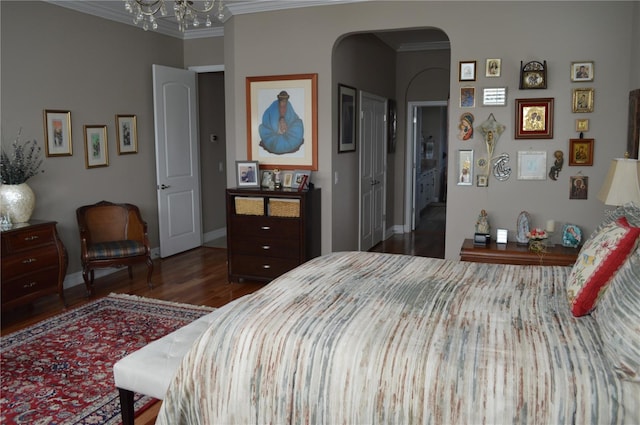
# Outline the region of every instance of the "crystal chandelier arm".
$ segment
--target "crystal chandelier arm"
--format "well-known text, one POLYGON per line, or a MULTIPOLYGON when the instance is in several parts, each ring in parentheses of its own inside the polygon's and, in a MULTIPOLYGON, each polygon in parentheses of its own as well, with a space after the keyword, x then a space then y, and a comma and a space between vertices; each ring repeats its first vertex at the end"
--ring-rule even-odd
POLYGON ((181 4, 183 4, 188 8, 196 13, 205 14, 209 12, 214 8, 215 0, 208 0, 204 1, 204 8, 201 10, 195 7, 193 1, 185 0, 176 0, 176 3, 181 4))
MULTIPOLYGON (((164 0, 154 0, 150 1, 140 0, 134 0, 136 6, 136 11, 144 15, 148 16, 152 16, 156 14, 160 10, 164 3, 164 0)), ((126 2, 129 3, 131 2, 126 2)))

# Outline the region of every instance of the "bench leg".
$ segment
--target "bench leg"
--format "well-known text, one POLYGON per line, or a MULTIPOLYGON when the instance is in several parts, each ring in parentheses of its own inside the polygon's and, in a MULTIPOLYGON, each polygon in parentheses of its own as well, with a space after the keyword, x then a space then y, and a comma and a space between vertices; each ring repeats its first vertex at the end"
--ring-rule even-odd
POLYGON ((134 425, 134 395, 133 391, 126 390, 118 387, 120 401, 121 411, 121 416, 123 425, 134 425))

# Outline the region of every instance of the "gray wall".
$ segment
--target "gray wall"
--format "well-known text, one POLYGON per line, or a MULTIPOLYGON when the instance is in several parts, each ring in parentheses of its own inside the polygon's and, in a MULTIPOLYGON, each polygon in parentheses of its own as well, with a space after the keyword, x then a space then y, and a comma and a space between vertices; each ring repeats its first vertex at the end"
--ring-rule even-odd
POLYGON ((21 127, 23 140, 36 139, 44 146, 43 109, 54 109, 71 111, 73 156, 44 158, 44 173, 28 180, 37 197, 33 218, 58 221, 59 234, 69 253, 69 274, 80 271, 79 245, 75 211, 78 206, 104 200, 137 204, 149 226, 149 234, 152 246, 158 247, 158 232, 151 71, 151 64, 183 67, 183 42, 177 39, 91 16, 41 2, 2 2, 1 7, 1 126, 3 147, 11 142, 21 127), (107 125, 109 167, 86 169, 83 125, 107 125), (136 114, 138 127, 138 154, 117 155, 115 114, 136 114))
MULTIPOLYGON (((455 176, 449 172, 446 258, 457 258, 462 239, 472 236, 477 215, 482 208, 489 212, 493 228, 504 227, 513 230, 519 211, 528 210, 532 216, 534 225, 543 225, 547 219, 578 224, 589 234, 603 217, 603 205, 596 197, 612 158, 623 155, 626 143, 627 97, 631 88, 632 57, 637 51, 636 2, 442 2, 382 1, 342 5, 322 6, 233 17, 225 28, 225 67, 234 73, 226 78, 228 138, 237 143, 228 149, 228 166, 236 159, 246 158, 246 116, 244 108, 244 79, 248 76, 317 72, 319 76, 319 170, 314 175, 314 182, 323 189, 322 252, 357 246, 350 233, 327 232, 344 215, 335 201, 358 193, 336 193, 354 185, 343 181, 334 186, 332 175, 335 157, 336 130, 333 125, 336 79, 332 78, 332 61, 335 43, 346 34, 392 29, 432 27, 442 29, 451 41, 451 67, 456 70, 460 60, 477 60, 481 70, 485 58, 498 57, 502 59, 503 71, 501 78, 489 81, 481 75, 473 85, 479 90, 484 86, 501 84, 508 87, 509 104, 500 108, 477 107, 472 111, 480 123, 491 114, 508 128, 498 143, 496 151, 510 153, 515 174, 518 150, 546 150, 549 154, 557 149, 568 150, 569 138, 576 137, 575 118, 588 116, 592 128, 587 136, 596 139, 594 167, 565 167, 558 181, 521 181, 512 176, 507 182, 499 183, 492 178, 487 188, 455 186, 455 176), (555 97, 555 125, 553 140, 515 140, 513 131, 515 117, 514 98, 555 97), (595 62, 596 81, 587 85, 595 89, 595 112, 586 115, 571 113, 571 89, 582 85, 569 82, 570 61, 591 60, 595 62), (518 89, 518 72, 520 61, 547 60, 549 83, 547 90, 523 91, 518 89), (589 200, 569 200, 569 176, 581 173, 590 178, 589 200), (296 60, 272 60, 273 46, 279 46, 285 39, 287 56, 296 60)), ((451 97, 449 133, 456 134, 457 119, 464 110, 458 107, 459 84, 456 72, 451 72, 449 87, 451 97)), ((467 143, 450 138, 449 169, 455 169, 455 151, 462 148, 483 149, 483 142, 478 137, 467 143)), ((395 158, 395 178, 403 180, 404 160, 404 141, 400 139, 395 158)), ((404 195, 396 188, 392 198, 397 209, 404 195)))

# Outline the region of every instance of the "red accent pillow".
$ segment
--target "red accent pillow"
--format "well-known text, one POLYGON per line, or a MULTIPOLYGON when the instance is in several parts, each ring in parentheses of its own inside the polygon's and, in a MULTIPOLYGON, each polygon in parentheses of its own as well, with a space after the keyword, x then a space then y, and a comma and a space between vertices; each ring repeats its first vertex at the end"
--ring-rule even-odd
POLYGON ((640 228, 631 226, 625 217, 621 217, 601 229, 601 231, 591 237, 585 244, 579 253, 578 258, 568 278, 567 291, 572 313, 576 316, 582 316, 587 314, 595 308, 597 300, 604 291, 614 275, 628 257, 636 248, 640 234, 640 228))

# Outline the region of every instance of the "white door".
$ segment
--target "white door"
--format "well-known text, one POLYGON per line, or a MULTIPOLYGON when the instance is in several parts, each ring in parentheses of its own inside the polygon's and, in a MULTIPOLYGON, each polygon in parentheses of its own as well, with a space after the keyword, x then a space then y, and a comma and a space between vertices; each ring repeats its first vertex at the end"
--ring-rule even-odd
POLYGON ((201 207, 197 111, 197 93, 196 72, 157 65, 153 65, 153 82, 157 187, 159 218, 160 256, 164 258, 202 245, 201 207))
POLYGON ((386 143, 387 132, 386 127, 387 103, 386 99, 370 94, 361 92, 360 97, 360 208, 359 216, 360 220, 360 228, 359 249, 364 252, 383 240, 384 232, 385 191, 386 143))

